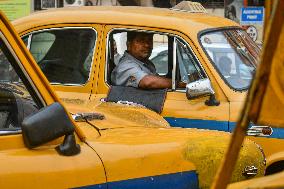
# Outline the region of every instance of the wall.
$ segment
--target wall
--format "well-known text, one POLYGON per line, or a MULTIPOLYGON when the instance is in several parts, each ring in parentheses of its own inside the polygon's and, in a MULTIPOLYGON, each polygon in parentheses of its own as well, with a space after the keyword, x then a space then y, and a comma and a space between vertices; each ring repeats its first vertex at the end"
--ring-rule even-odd
POLYGON ((0 10, 3 11, 10 21, 14 20, 21 17, 29 15, 31 12, 31 0, 0 0, 0 10))

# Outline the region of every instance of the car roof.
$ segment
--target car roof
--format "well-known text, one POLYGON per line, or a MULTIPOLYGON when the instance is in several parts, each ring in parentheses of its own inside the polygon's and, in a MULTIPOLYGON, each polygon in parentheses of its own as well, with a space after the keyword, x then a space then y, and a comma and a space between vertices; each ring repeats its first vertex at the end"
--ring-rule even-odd
POLYGON ((213 28, 232 26, 238 26, 238 24, 230 20, 205 13, 192 13, 184 11, 173 10, 164 8, 145 7, 123 6, 83 6, 81 7, 67 7, 47 10, 34 13, 29 16, 18 19, 12 22, 16 28, 16 30, 21 33, 26 30, 26 29, 36 27, 40 25, 44 25, 66 23, 82 23, 116 24, 136 26, 142 26, 160 28, 175 30, 185 32, 189 31, 192 33, 197 33, 202 30, 213 28))

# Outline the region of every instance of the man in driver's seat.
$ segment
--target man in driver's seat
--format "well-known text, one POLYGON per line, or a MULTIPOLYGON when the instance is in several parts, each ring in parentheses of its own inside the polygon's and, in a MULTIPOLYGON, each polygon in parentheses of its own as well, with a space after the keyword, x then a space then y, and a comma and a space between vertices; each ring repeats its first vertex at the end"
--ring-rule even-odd
POLYGON ((111 80, 113 85, 134 87, 139 88, 148 89, 152 89, 171 88, 172 84, 172 80, 168 78, 162 77, 157 74, 154 64, 149 60, 149 58, 152 52, 153 46, 153 34, 144 32, 138 32, 132 31, 127 33, 127 51, 125 51, 123 56, 120 60, 118 64, 113 71, 111 75, 111 80))

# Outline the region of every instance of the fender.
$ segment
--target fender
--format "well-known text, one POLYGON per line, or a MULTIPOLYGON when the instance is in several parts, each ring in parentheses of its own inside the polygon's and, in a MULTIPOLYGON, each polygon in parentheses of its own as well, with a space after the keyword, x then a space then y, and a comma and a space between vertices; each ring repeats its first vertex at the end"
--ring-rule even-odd
POLYGON ((284 151, 280 152, 279 152, 267 157, 267 162, 266 173, 264 174, 268 175, 284 170, 284 151))

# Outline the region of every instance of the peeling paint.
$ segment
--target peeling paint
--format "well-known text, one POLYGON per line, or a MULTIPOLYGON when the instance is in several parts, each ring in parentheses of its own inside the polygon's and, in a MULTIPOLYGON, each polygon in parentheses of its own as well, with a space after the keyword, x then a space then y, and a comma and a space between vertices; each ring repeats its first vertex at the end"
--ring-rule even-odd
MULTIPOLYGON (((197 137, 192 140, 188 141, 186 148, 184 152, 184 158, 192 162, 196 165, 198 176, 199 174, 199 180, 200 188, 209 188, 218 169, 221 164, 222 158, 223 158, 231 138, 227 135, 221 136, 223 137, 209 136, 207 135, 205 138, 197 137)), ((231 182, 241 181, 249 178, 245 176, 242 173, 246 166, 254 166, 258 168, 258 172, 255 177, 263 176, 264 174, 265 166, 264 162, 265 162, 264 156, 255 143, 249 140, 245 140, 243 145, 232 177, 231 182)))
POLYGON ((121 123, 121 119, 127 122, 129 122, 129 124, 140 126, 157 127, 169 127, 169 124, 162 117, 154 112, 147 109, 141 107, 125 105, 113 103, 102 103, 96 107, 96 111, 105 114, 107 118, 111 118, 110 117, 114 119, 114 121, 119 121, 116 123, 121 123), (115 120, 115 119, 119 119, 120 120, 115 120))

